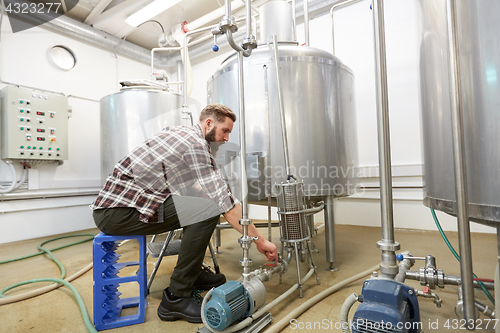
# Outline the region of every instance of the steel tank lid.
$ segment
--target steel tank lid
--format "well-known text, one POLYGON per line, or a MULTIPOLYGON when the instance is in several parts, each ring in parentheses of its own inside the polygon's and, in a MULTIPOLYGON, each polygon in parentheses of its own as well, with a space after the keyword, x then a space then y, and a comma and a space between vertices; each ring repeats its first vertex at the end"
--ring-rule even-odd
MULTIPOLYGON (((145 87, 141 87, 137 87, 122 89, 121 91, 107 95, 101 98, 100 101, 101 101, 114 97, 119 97, 127 94, 134 93, 152 93, 168 95, 175 97, 183 97, 183 95, 175 92, 171 92, 151 87, 143 86, 145 87)), ((188 99, 190 99, 189 96, 188 99)))
MULTIPOLYGON (((278 49, 280 61, 301 62, 316 62, 338 67, 354 76, 353 71, 347 66, 336 56, 326 51, 311 47, 303 46, 299 46, 294 43, 284 43, 280 42, 278 45, 278 49)), ((264 62, 273 62, 271 51, 273 50, 264 43, 257 48, 253 50, 252 54, 248 57, 244 58, 244 64, 250 66, 254 64, 260 64, 264 62)), ((224 60, 211 78, 212 79, 229 71, 235 70, 238 66, 237 51, 229 56, 224 60)))

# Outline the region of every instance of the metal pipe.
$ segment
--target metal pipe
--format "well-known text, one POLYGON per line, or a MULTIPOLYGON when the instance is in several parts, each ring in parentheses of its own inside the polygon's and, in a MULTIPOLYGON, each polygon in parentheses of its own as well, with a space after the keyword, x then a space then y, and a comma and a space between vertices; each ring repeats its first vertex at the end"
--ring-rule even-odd
POLYGON ((230 18, 232 13, 231 8, 231 0, 225 0, 225 16, 226 14, 227 18, 230 18))
POLYGON ((309 46, 310 45, 309 34, 309 13, 308 0, 303 0, 304 16, 304 23, 305 41, 305 46, 309 46))
POLYGON ((295 42, 297 41, 296 26, 296 0, 292 0, 292 12, 293 30, 293 41, 295 42))
MULTIPOLYGON (((179 47, 167 47, 165 48, 155 48, 151 49, 151 64, 150 75, 153 80, 154 66, 154 53, 158 51, 180 51, 181 48, 179 47)), ((179 81, 181 81, 180 79, 179 81)))
POLYGON ((495 311, 494 307, 493 309, 477 301, 475 301, 475 306, 480 312, 489 317, 493 319, 495 318, 495 311))
MULTIPOLYGON (((177 81, 182 82, 184 82, 184 75, 183 71, 182 60, 178 60, 177 63, 177 81)), ((179 85, 177 87, 177 91, 180 95, 182 92, 182 87, 183 86, 179 85)))
POLYGON ((460 268, 462 279, 462 289, 464 305, 464 319, 469 322, 475 323, 475 314, 471 242, 470 235, 469 212, 466 160, 464 131, 463 120, 463 109, 461 101, 460 67, 459 60, 458 37, 458 31, 456 19, 456 13, 455 0, 447 0, 448 57, 449 62, 450 103, 452 123, 453 150, 454 156, 455 190, 456 194, 458 227, 460 260, 460 268))
MULTIPOLYGON (((425 280, 426 278, 421 275, 419 271, 406 271, 406 278, 412 280, 420 281, 422 285, 424 285, 430 282, 436 286, 438 285, 437 276, 433 277, 437 280, 433 282, 425 280)), ((458 286, 462 284, 460 276, 448 275, 444 275, 442 281, 444 285, 454 285, 458 286)), ((487 290, 493 290, 495 285, 491 282, 483 282, 482 283, 487 290)), ((479 281, 473 280, 473 284, 474 288, 480 288, 479 281)))
POLYGON ((306 209, 306 215, 312 215, 320 212, 325 208, 325 204, 323 203, 322 202, 320 206, 306 209))
POLYGON ((273 37, 274 55, 275 65, 277 80, 278 96, 280 104, 280 108, 282 133, 284 153, 285 162, 285 166, 287 175, 291 175, 289 157, 288 144, 286 126, 284 105, 283 94, 282 90, 281 77, 281 73, 279 64, 278 47, 277 37, 275 34, 273 37))
POLYGON ((382 240, 377 243, 378 248, 382 250, 382 259, 380 267, 382 276, 393 279, 397 273, 398 269, 396 259, 395 251, 399 249, 399 244, 394 241, 393 203, 392 186, 390 139, 389 116, 388 100, 385 37, 384 18, 383 0, 373 0, 374 29, 375 49, 375 67, 377 99, 377 119, 379 158, 380 180, 380 185, 382 233, 382 240))
POLYGON ((325 229, 326 261, 330 263, 328 270, 333 271, 337 270, 333 265, 336 260, 335 241, 335 233, 334 210, 334 199, 332 194, 326 197, 325 209, 324 210, 325 229))
POLYGON ((247 50, 244 50, 241 46, 237 45, 235 41, 234 42, 233 33, 229 30, 227 30, 225 34, 229 44, 235 51, 240 52, 246 57, 250 56, 250 55, 252 51, 251 49, 247 50))
POLYGON ((332 54, 336 55, 335 54, 334 29, 334 12, 336 9, 340 9, 342 7, 353 4, 362 0, 347 0, 333 5, 330 11, 331 22, 332 38, 332 54))
POLYGON ((241 178, 241 185, 242 219, 248 219, 248 199, 247 195, 248 191, 247 175, 246 164, 246 137, 245 124, 246 120, 245 115, 244 90, 243 62, 243 52, 238 52, 239 80, 238 91, 240 115, 240 141, 241 145, 240 152, 241 156, 240 160, 241 178))
POLYGON ((251 0, 246 0, 246 37, 247 39, 251 39, 252 37, 252 18, 251 20, 252 14, 251 16, 252 12, 251 0))

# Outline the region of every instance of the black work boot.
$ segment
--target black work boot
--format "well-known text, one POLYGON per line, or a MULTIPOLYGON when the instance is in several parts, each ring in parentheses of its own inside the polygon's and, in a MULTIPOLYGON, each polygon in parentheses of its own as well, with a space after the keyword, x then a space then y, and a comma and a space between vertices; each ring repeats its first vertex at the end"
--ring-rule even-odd
POLYGON ((163 296, 157 312, 161 320, 166 321, 174 321, 180 319, 184 319, 191 323, 202 323, 201 314, 201 309, 202 299, 199 293, 193 293, 193 296, 185 298, 173 296, 166 287, 163 293, 163 296))
POLYGON ((213 274, 210 272, 205 271, 207 270, 202 269, 201 273, 198 277, 194 284, 193 288, 197 290, 209 290, 212 288, 218 287, 226 282, 226 278, 224 274, 213 274))

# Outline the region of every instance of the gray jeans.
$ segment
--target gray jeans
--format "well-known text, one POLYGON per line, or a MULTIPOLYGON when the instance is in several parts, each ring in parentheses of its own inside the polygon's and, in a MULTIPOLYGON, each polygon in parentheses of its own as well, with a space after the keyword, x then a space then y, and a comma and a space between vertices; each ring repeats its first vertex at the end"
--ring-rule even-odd
POLYGON ((183 228, 183 236, 176 266, 171 277, 169 289, 174 295, 181 297, 189 297, 193 289, 193 285, 199 275, 206 250, 215 227, 219 222, 220 212, 216 204, 207 198, 171 196, 164 203, 164 221, 160 223, 144 223, 138 220, 140 213, 134 208, 108 208, 94 210, 93 215, 96 226, 105 234, 114 235, 152 235, 183 228))

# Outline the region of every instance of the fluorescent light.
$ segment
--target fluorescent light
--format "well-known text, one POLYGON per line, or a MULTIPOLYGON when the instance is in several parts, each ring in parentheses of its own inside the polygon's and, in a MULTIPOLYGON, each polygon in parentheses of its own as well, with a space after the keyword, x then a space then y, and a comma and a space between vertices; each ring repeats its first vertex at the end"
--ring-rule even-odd
POLYGON ((166 10, 173 6, 182 1, 183 0, 155 0, 140 10, 128 17, 125 21, 128 24, 132 26, 137 26, 146 21, 166 10))

